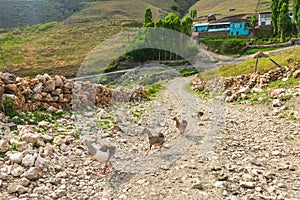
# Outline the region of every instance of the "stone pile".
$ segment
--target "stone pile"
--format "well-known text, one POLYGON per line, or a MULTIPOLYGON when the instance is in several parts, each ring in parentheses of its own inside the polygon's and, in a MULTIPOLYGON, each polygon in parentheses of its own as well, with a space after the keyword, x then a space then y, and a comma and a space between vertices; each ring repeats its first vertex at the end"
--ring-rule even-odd
MULTIPOLYGON (((15 75, 8 73, 4 73, 0 72, 0 104, 3 106, 10 103, 14 105, 16 109, 30 110, 31 111, 43 108, 44 109, 54 108, 59 109, 76 109, 88 106, 94 106, 111 105, 112 90, 98 84, 94 84, 90 82, 84 82, 80 81, 76 82, 67 79, 63 76, 58 76, 52 77, 47 74, 41 75, 37 75, 34 79, 16 77, 15 75)), ((119 96, 126 96, 126 101, 138 101, 146 97, 146 91, 141 87, 137 87, 132 90, 126 90, 124 94, 117 92, 119 96)), ((123 99, 122 97, 117 97, 123 99)))
POLYGON ((279 80, 281 79, 285 81, 291 78, 296 78, 300 77, 300 63, 295 63, 287 67, 282 67, 271 70, 267 73, 261 75, 256 73, 248 75, 242 75, 235 77, 228 77, 230 78, 223 77, 214 80, 204 81, 200 80, 199 76, 195 76, 192 81, 192 88, 197 91, 202 91, 206 90, 214 92, 224 92, 226 102, 232 102, 236 101, 240 99, 247 99, 247 94, 251 92, 251 88, 255 92, 263 92, 263 88, 273 81, 279 80))

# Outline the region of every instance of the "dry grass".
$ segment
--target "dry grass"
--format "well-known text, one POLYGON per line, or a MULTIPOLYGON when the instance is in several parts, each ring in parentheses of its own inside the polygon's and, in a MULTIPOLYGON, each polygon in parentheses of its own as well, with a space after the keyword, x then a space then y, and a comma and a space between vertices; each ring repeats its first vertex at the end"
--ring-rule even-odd
POLYGON ((205 0, 200 0, 189 9, 193 10, 191 9, 196 9, 198 14, 198 17, 202 17, 200 16, 206 17, 208 14, 213 13, 215 14, 217 18, 222 18, 228 16, 245 13, 245 14, 250 13, 255 13, 256 8, 258 12, 262 12, 269 11, 270 9, 270 4, 271 0, 209 0, 203 1, 205 0), (231 7, 232 8, 236 9, 233 11, 229 11, 231 7))

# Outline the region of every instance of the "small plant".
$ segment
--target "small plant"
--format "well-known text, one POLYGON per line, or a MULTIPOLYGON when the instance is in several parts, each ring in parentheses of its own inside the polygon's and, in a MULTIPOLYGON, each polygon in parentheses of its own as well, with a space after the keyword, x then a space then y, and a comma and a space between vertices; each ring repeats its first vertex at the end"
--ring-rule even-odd
POLYGON ((198 70, 196 68, 192 67, 193 68, 185 68, 181 70, 180 69, 180 74, 185 77, 193 75, 198 73, 198 70))
POLYGON ((156 97, 157 93, 162 89, 162 85, 160 84, 151 84, 153 85, 149 85, 145 86, 146 92, 147 90, 147 95, 149 98, 154 97, 156 97))
POLYGON ((2 111, 6 114, 4 115, 6 115, 10 117, 13 117, 17 115, 17 111, 14 99, 13 98, 9 96, 5 96, 4 101, 5 102, 0 103, 2 111))
POLYGON ((173 4, 171 7, 172 10, 177 11, 178 9, 178 5, 177 4, 173 4))

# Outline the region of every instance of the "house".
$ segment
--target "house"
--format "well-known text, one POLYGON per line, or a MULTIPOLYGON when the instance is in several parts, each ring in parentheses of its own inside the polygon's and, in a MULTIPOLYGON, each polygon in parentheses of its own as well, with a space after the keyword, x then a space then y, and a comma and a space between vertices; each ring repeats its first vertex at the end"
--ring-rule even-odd
POLYGON ((208 36, 211 35, 211 36, 215 35, 215 33, 226 35, 227 34, 236 36, 237 35, 248 35, 251 33, 250 32, 247 25, 244 21, 235 21, 231 22, 227 22, 211 23, 205 23, 195 24, 194 27, 194 32, 203 33, 208 36))
POLYGON ((271 16, 271 12, 261 12, 263 13, 259 13, 258 22, 258 26, 262 26, 271 25, 272 23, 271 16))
MULTIPOLYGON (((258 20, 258 26, 263 26, 272 25, 271 12, 261 12, 263 13, 259 13, 258 20)), ((289 11, 289 16, 292 20, 292 11, 289 11)))
POLYGON ((247 29, 245 22, 231 22, 230 25, 230 35, 235 35, 233 36, 240 35, 249 35, 250 32, 249 29, 247 29))

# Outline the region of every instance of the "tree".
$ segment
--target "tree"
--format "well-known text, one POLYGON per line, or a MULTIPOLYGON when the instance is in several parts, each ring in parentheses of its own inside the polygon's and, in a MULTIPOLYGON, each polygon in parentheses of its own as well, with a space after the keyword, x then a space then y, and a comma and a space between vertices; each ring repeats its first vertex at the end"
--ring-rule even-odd
POLYGON ((279 0, 272 0, 271 3, 271 17, 273 28, 273 32, 275 36, 278 34, 278 24, 279 8, 279 0))
POLYGON ((300 36, 300 8, 299 8, 297 13, 297 17, 296 26, 298 32, 298 36, 300 36))
POLYGON ((289 16, 288 4, 287 4, 284 2, 281 7, 278 19, 278 32, 279 30, 281 40, 283 41, 283 39, 287 36, 290 31, 289 30, 291 23, 289 16))
POLYGON ((251 28, 253 31, 255 29, 256 21, 256 14, 253 14, 251 17, 251 22, 250 20, 251 28))
POLYGON ((193 35, 192 34, 193 21, 192 18, 188 16, 187 18, 186 16, 186 18, 182 20, 182 32, 187 35, 189 36, 193 35))
POLYGON ((293 0, 292 7, 293 5, 293 12, 292 17, 293 15, 293 19, 292 23, 295 24, 297 23, 298 19, 298 13, 300 6, 300 0, 293 0))
POLYGON ((193 19, 197 17, 197 10, 191 10, 190 13, 190 17, 193 19))
POLYGON ((150 8, 147 8, 144 15, 144 25, 145 27, 149 27, 150 26, 147 24, 151 23, 149 24, 154 24, 154 22, 152 16, 152 12, 150 8))

